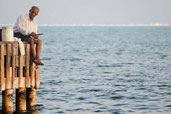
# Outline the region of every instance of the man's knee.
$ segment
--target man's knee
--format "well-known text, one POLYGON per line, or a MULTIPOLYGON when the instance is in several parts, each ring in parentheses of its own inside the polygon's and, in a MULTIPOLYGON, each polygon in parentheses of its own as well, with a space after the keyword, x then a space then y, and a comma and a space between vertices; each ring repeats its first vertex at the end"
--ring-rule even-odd
POLYGON ((38 39, 38 43, 41 44, 42 44, 42 40, 38 39))
POLYGON ((34 44, 34 40, 30 38, 29 40, 28 38, 28 43, 33 44, 34 44))

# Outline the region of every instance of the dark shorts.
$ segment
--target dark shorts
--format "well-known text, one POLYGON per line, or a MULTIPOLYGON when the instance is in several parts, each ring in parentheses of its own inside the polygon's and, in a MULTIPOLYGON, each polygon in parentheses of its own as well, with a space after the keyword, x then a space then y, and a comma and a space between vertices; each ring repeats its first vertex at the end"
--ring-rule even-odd
POLYGON ((27 42, 32 38, 27 35, 24 35, 18 32, 16 33, 14 33, 14 37, 20 38, 22 42, 23 41, 27 42))

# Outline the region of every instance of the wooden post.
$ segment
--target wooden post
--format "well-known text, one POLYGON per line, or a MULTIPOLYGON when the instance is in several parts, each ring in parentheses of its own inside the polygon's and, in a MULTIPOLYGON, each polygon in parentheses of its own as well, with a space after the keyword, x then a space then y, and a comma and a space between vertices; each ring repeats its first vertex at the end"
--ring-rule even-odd
POLYGON ((3 90, 1 91, 5 90, 5 71, 4 69, 5 65, 4 67, 5 62, 4 61, 5 50, 5 46, 6 45, 2 44, 0 46, 0 90, 3 90))
POLYGON ((2 92, 2 104, 3 112, 13 112, 13 89, 6 89, 6 90, 2 92))
POLYGON ((2 41, 2 29, 0 29, 0 41, 2 41))
POLYGON ((36 97, 37 93, 35 88, 28 88, 27 91, 27 109, 30 110, 36 110, 36 97))
POLYGON ((2 93, 2 108, 3 112, 8 113, 10 112, 13 113, 13 89, 17 89, 16 92, 16 111, 19 112, 25 112, 27 109, 32 111, 33 112, 37 113, 36 108, 36 90, 39 88, 40 84, 40 69, 39 67, 35 67, 35 64, 31 61, 30 52, 30 44, 24 44, 25 52, 25 56, 20 54, 18 42, 0 42, 0 91, 4 91, 2 93))
POLYGON ((16 111, 19 112, 17 111, 21 112, 25 112, 26 110, 26 88, 20 88, 16 90, 16 111))

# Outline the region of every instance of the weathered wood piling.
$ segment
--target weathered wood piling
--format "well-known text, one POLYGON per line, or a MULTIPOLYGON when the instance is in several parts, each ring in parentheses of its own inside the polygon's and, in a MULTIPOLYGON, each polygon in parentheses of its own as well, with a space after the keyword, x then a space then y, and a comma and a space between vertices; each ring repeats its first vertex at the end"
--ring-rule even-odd
POLYGON ((12 112, 15 110, 13 106, 13 91, 16 90, 16 111, 23 112, 27 110, 35 110, 36 104, 36 89, 39 88, 40 82, 40 80, 39 67, 34 64, 31 60, 30 53, 30 44, 24 44, 25 50, 25 55, 21 56, 19 49, 19 45, 18 42, 0 42, 0 89, 2 92, 2 111, 5 112, 12 112))

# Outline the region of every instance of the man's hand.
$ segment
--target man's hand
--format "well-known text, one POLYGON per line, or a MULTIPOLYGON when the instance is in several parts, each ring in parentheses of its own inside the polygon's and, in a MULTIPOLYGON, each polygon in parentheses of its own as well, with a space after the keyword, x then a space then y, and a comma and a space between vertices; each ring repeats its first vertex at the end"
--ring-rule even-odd
POLYGON ((35 33, 33 32, 29 35, 31 36, 35 39, 38 39, 38 35, 35 33))

